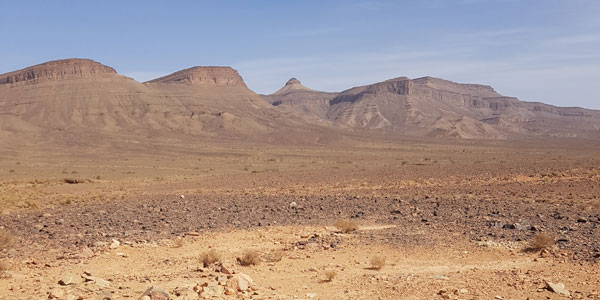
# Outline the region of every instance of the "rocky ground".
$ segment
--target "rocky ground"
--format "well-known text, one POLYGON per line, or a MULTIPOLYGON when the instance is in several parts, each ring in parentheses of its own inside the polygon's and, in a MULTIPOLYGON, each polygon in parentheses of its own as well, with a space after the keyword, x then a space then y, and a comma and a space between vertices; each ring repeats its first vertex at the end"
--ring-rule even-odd
POLYGON ((166 294, 172 299, 548 299, 557 298, 600 299, 598 263, 600 256, 600 166, 595 149, 536 148, 454 145, 419 145, 402 148, 313 150, 269 149, 258 151, 227 149, 204 160, 193 157, 168 158, 153 156, 142 159, 127 158, 109 165, 80 158, 69 165, 57 159, 43 162, 23 158, 0 161, 0 167, 6 171, 0 186, 4 211, 0 216, 0 226, 11 233, 17 241, 13 249, 2 251, 3 277, 0 281, 0 295, 5 299, 160 299, 166 294), (526 251, 535 236, 543 233, 553 240, 544 250, 526 251), (201 254, 211 249, 219 253, 222 262, 205 266, 199 261, 201 254), (236 260, 249 250, 257 251, 258 265, 244 266, 236 260), (344 233, 334 226, 336 220, 350 220, 360 226, 356 231, 344 233), (382 269, 372 268, 372 259, 386 260, 382 269))

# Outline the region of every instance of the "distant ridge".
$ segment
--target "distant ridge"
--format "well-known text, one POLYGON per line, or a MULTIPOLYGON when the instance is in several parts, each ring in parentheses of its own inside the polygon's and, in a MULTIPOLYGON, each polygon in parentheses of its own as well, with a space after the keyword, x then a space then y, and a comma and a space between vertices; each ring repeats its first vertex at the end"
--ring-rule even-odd
POLYGON ((431 77, 412 79, 405 77, 398 77, 374 84, 356 87, 337 93, 327 93, 287 88, 297 82, 288 83, 276 93, 264 96, 269 102, 283 110, 294 112, 299 115, 314 119, 318 116, 318 121, 347 128, 359 128, 383 131, 390 134, 399 133, 410 135, 430 137, 443 137, 478 139, 503 139, 522 138, 526 136, 567 137, 600 138, 600 111, 578 108, 562 108, 540 103, 524 102, 512 97, 507 97, 497 93, 491 86, 476 84, 464 84, 431 77))
POLYGON ((600 111, 577 108, 562 108, 541 103, 523 102, 516 98, 503 96, 489 86, 476 84, 464 84, 431 77, 412 79, 405 77, 399 77, 368 85, 355 87, 339 92, 323 92, 308 88, 295 78, 289 79, 281 89, 270 95, 259 95, 248 89, 239 73, 231 67, 199 66, 186 69, 143 83, 119 74, 113 68, 89 59, 73 58, 48 62, 0 75, 0 141, 7 145, 11 141, 24 145, 55 142, 68 144, 95 143, 101 140, 111 143, 126 140, 140 142, 145 139, 178 140, 228 139, 278 143, 327 143, 337 140, 357 137, 394 139, 402 137, 484 139, 521 139, 535 136, 548 138, 557 137, 593 139, 600 140, 600 111))

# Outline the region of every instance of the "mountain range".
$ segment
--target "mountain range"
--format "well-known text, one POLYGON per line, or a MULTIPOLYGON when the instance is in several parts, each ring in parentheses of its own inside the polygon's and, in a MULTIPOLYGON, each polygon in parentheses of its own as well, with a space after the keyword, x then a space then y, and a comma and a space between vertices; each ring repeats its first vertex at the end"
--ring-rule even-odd
POLYGON ((143 83, 119 74, 112 68, 88 59, 67 59, 48 62, 0 75, 0 140, 31 145, 52 141, 76 144, 82 140, 139 139, 185 140, 194 139, 243 139, 272 142, 323 143, 348 136, 377 136, 387 138, 406 136, 432 138, 496 139, 521 139, 533 136, 600 139, 600 111, 578 108, 564 108, 502 96, 489 86, 474 84, 464 84, 428 77, 413 79, 401 77, 365 86, 354 87, 340 92, 320 92, 303 86, 298 79, 292 78, 278 91, 269 95, 259 95, 250 90, 236 70, 229 67, 194 67, 143 83))

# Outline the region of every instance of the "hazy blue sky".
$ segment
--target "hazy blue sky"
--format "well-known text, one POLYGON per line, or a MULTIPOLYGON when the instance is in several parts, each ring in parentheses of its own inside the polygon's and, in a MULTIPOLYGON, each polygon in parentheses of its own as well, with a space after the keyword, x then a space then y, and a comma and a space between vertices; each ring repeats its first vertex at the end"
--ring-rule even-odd
POLYGON ((390 1, 343 0, 337 1, 146 1, 0 1, 0 74, 50 60, 73 57, 90 58, 115 68, 118 72, 143 81, 196 65, 229 65, 239 70, 249 87, 258 93, 270 93, 278 89, 289 77, 296 77, 309 87, 321 90, 334 91, 400 76, 419 77, 428 75, 456 81, 489 84, 502 94, 518 97, 523 100, 540 101, 563 106, 581 106, 600 109, 600 0, 434 0, 390 1))

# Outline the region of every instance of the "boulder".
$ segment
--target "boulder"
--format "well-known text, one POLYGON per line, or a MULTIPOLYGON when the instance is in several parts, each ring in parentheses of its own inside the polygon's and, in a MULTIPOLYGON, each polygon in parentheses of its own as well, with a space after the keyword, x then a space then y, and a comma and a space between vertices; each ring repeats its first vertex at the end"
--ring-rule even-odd
POLYGON ((560 295, 567 296, 565 297, 570 297, 570 292, 566 289, 564 284, 562 283, 553 283, 549 281, 546 280, 545 283, 548 290, 560 295))
POLYGON ((234 290, 243 292, 249 290, 252 286, 253 288, 254 283, 250 276, 240 273, 239 274, 235 274, 233 277, 228 280, 226 286, 234 290))

